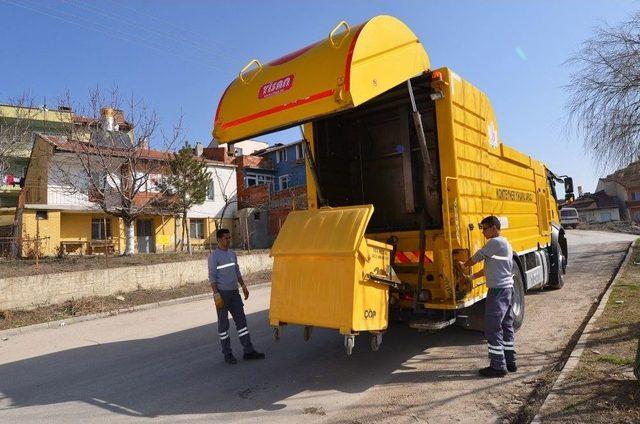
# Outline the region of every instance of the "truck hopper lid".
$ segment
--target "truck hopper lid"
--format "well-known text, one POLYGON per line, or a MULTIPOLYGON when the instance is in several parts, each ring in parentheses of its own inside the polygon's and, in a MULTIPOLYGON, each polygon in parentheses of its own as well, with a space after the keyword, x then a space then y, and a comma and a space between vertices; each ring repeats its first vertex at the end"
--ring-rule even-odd
POLYGON ((234 142, 262 134, 298 125, 313 119, 357 106, 407 80, 428 70, 430 65, 427 54, 417 37, 404 23, 394 17, 381 15, 353 28, 344 21, 340 22, 326 38, 266 64, 254 59, 240 72, 238 77, 228 86, 219 103, 214 120, 213 137, 221 143, 234 142))

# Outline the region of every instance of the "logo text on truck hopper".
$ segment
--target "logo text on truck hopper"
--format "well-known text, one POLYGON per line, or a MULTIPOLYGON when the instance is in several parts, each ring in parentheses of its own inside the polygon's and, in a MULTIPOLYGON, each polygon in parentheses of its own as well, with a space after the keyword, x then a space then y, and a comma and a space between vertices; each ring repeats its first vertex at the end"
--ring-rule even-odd
POLYGON ((265 84, 260 87, 258 95, 258 99, 263 99, 275 95, 279 94, 288 90, 293 86, 294 76, 293 74, 287 76, 271 82, 265 84))
POLYGON ((502 189, 496 188, 496 198, 499 200, 505 200, 525 202, 533 202, 533 197, 532 193, 516 191, 517 190, 502 189))

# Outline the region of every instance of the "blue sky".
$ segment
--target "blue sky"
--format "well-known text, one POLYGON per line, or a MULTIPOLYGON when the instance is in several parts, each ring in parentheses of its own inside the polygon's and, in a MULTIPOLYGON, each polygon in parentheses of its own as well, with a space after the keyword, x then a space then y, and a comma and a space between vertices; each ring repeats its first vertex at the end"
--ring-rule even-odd
MULTIPOLYGON (((592 32, 594 27, 605 22, 614 24, 640 9, 638 0, 474 1, 206 1, 175 1, 109 0, 86 2, 74 1, 0 0, 0 103, 27 91, 38 99, 47 99, 50 106, 67 88, 76 100, 82 102, 89 89, 97 84, 105 88, 117 85, 122 93, 132 93, 152 105, 165 125, 170 125, 182 112, 189 140, 208 143, 217 102, 227 85, 250 59, 270 60, 324 37, 342 18, 354 25, 378 14, 390 14, 406 22, 424 43, 434 68, 448 66, 488 94, 496 112, 503 140, 508 144, 543 161, 556 173, 573 175, 575 183, 592 192, 600 174, 582 148, 578 137, 564 133, 566 86, 570 69, 564 62, 592 32)), ((263 138, 269 142, 294 140, 298 135, 295 130, 263 138)))

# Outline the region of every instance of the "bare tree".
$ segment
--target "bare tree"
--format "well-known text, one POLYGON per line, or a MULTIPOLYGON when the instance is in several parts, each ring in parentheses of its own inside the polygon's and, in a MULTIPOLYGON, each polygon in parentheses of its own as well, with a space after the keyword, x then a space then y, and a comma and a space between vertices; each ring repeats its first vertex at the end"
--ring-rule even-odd
POLYGON ((220 216, 216 224, 216 228, 222 228, 223 222, 227 209, 232 205, 238 203, 238 189, 231 191, 228 190, 229 185, 236 174, 229 172, 225 179, 225 177, 219 173, 217 168, 213 166, 213 172, 211 177, 215 187, 217 186, 224 203, 220 216))
POLYGON ((584 42, 578 53, 569 59, 568 63, 577 68, 571 75, 569 84, 566 88, 569 93, 567 108, 569 112, 569 128, 574 128, 584 137, 583 146, 592 156, 595 162, 604 169, 614 166, 625 166, 630 162, 639 159, 640 149, 640 12, 629 19, 615 26, 604 25, 596 29, 594 36, 584 42))
POLYGON ((9 171, 13 158, 23 150, 30 151, 30 145, 33 129, 34 118, 44 110, 35 107, 33 98, 29 94, 25 93, 17 97, 9 99, 8 104, 0 107, 0 174, 4 174, 9 171))
MULTIPOLYGON (((168 135, 160 129, 157 115, 142 102, 131 96, 123 112, 117 89, 112 90, 106 96, 97 88, 91 91, 86 114, 80 117, 84 124, 74 126, 74 131, 59 146, 65 152, 56 163, 52 177, 60 189, 70 194, 78 193, 84 196, 89 204, 93 204, 107 214, 122 219, 125 227, 125 255, 134 254, 134 221, 143 214, 170 214, 172 199, 160 183, 170 171, 169 162, 173 146, 183 142, 181 117, 168 135), (149 141, 158 135, 163 146, 159 149, 149 149, 149 141)), ((65 99, 66 104, 71 104, 70 99, 65 99)))

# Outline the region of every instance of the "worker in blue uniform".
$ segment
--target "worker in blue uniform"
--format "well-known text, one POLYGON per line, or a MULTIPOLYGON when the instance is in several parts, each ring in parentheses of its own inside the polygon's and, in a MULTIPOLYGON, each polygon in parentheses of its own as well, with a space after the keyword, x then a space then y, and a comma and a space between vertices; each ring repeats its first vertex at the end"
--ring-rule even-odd
POLYGON ((231 236, 228 229, 219 229, 216 233, 218 246, 208 257, 208 273, 218 317, 218 331, 225 362, 229 364, 236 364, 237 361, 232 352, 229 331, 230 327, 229 320, 229 312, 233 318, 239 339, 244 349, 243 359, 247 360, 264 359, 265 355, 255 350, 252 344, 248 328, 242 300, 237 286, 241 285, 245 301, 249 296, 249 291, 242 278, 235 252, 230 249, 231 236))
POLYGON ((507 239, 500 235, 501 224, 498 218, 494 216, 488 216, 481 221, 480 226, 487 243, 467 261, 461 265, 464 269, 484 260, 484 269, 469 276, 471 280, 484 276, 488 290, 485 309, 485 336, 488 342, 489 366, 478 371, 483 377, 503 377, 509 372, 517 371, 514 331, 513 325, 514 321, 513 304, 514 289, 513 268, 513 250, 507 239))

